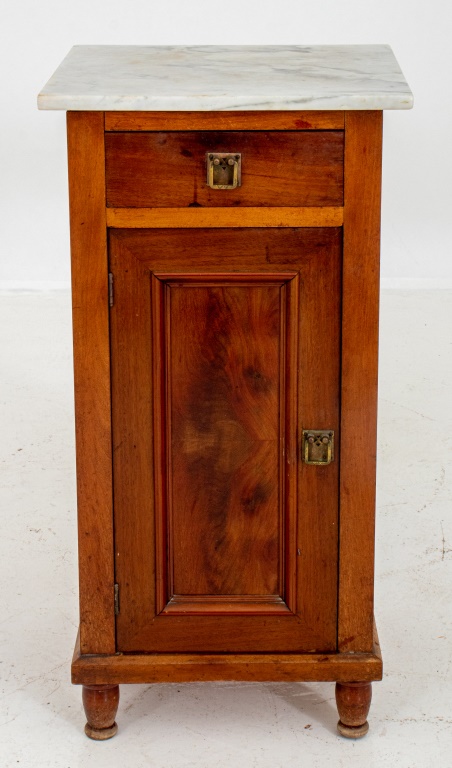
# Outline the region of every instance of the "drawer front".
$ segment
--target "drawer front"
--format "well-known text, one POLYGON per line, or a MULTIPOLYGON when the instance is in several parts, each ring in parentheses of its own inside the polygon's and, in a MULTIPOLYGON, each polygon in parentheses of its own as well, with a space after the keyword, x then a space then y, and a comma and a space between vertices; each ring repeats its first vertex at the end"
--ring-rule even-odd
POLYGON ((206 206, 217 207, 275 206, 280 207, 339 206, 343 204, 344 131, 277 131, 265 132, 221 131, 191 132, 111 132, 105 134, 107 202, 108 207, 126 207, 130 208, 206 206), (234 189, 212 189, 207 183, 206 153, 227 152, 241 154, 241 186, 234 189))

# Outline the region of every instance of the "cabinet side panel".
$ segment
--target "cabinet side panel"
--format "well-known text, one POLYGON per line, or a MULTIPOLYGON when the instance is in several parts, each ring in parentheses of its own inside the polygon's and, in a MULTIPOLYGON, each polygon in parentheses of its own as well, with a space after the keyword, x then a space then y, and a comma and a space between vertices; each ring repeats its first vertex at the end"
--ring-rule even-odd
POLYGON ((371 651, 373 640, 373 600, 376 454, 379 279, 381 172, 382 112, 346 112, 343 288, 341 436, 340 535, 338 644, 340 651, 371 651))
POLYGON ((67 117, 72 277, 75 399, 80 591, 80 644, 82 653, 113 653, 115 649, 115 635, 113 601, 114 580, 111 457, 111 426, 107 251, 106 246, 104 146, 104 112, 69 112, 67 117))

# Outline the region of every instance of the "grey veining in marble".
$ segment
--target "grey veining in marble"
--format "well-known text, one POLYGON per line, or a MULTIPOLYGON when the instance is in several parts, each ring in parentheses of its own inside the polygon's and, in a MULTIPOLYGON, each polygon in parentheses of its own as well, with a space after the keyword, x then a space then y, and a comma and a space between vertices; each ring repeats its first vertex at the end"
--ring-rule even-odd
POLYGON ((280 110, 407 109, 412 107, 413 97, 390 47, 386 45, 333 45, 329 46, 175 46, 74 46, 37 98, 39 109, 96 110, 200 111, 213 110, 280 110))

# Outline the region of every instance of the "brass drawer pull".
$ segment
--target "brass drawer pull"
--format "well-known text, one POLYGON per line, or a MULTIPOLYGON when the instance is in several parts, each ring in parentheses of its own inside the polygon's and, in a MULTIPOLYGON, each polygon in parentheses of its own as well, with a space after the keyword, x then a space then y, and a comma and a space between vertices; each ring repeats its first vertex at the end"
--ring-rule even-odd
POLYGON ((305 463, 315 465, 329 465, 334 459, 334 432, 331 430, 303 430, 303 437, 302 457, 305 463))
POLYGON ((207 160, 207 184, 213 189, 234 189, 241 185, 241 153, 209 153, 206 154, 207 160))

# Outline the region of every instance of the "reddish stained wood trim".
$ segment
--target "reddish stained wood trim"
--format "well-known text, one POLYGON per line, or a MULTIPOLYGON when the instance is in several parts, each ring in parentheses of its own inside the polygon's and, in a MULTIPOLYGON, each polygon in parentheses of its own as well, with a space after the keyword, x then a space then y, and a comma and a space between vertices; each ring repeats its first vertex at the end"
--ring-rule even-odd
POLYGON ((147 112, 115 111, 105 113, 105 131, 117 131, 216 130, 301 130, 344 129, 344 111, 274 111, 190 112, 147 112))
POLYGON ((280 512, 286 522, 283 529, 284 543, 282 550, 284 557, 281 563, 284 573, 284 596, 286 605, 295 615, 297 611, 297 570, 298 566, 295 548, 299 510, 298 501, 298 469, 297 462, 298 430, 294 427, 298 422, 299 356, 298 344, 299 336, 300 290, 300 274, 296 273, 285 285, 285 301, 282 307, 281 330, 284 341, 281 346, 284 356, 281 366, 280 394, 282 427, 281 442, 286 448, 280 458, 280 485, 283 502, 280 506, 280 512))
POLYGON ((114 276, 115 303, 110 312, 111 332, 114 458, 115 550, 116 579, 120 587, 121 611, 116 618, 117 644, 119 648, 123 639, 138 631, 144 619, 155 615, 155 538, 154 505, 156 490, 153 472, 148 469, 154 462, 154 444, 152 438, 153 410, 149 406, 154 396, 154 382, 158 383, 157 372, 152 372, 152 346, 149 342, 149 336, 139 332, 143 328, 150 329, 152 313, 149 270, 135 259, 117 232, 109 232, 110 269, 114 276), (131 382, 141 381, 144 377, 148 381, 149 387, 134 390, 134 398, 130 392, 131 382), (137 451, 136 435, 140 435, 141 450, 137 451), (148 608, 147 616, 143 617, 143 604, 148 608), (147 290, 142 290, 144 278, 147 290), (132 551, 133 556, 125 556, 132 551))
POLYGON ((72 661, 72 683, 79 684, 184 682, 214 680, 256 681, 260 680, 285 681, 373 681, 382 679, 383 667, 377 629, 374 620, 373 627, 374 639, 371 653, 327 654, 147 654, 118 654, 114 656, 81 655, 78 631, 72 661))
POLYGON ((115 649, 115 627, 113 606, 114 582, 113 549, 111 422, 107 252, 106 241, 104 145, 104 112, 67 112, 71 240, 74 366, 79 552, 80 602, 80 644, 82 653, 113 653, 115 649))
POLYGON ((283 286, 285 282, 296 278, 298 273, 293 271, 289 272, 255 272, 257 273, 247 272, 234 273, 230 272, 218 272, 214 274, 202 271, 194 273, 187 272, 181 273, 173 272, 167 273, 157 272, 153 273, 153 277, 166 281, 170 285, 180 285, 187 283, 201 287, 210 286, 215 286, 221 284, 232 284, 236 283, 243 287, 251 285, 257 285, 269 283, 278 286, 283 286))
POLYGON ((382 680, 382 662, 375 654, 313 654, 307 655, 285 654, 239 655, 213 654, 209 655, 161 654, 120 654, 111 657, 87 656, 76 659, 72 666, 72 680, 73 684, 138 683, 143 684, 176 682, 219 681, 339 681, 343 682, 359 680, 364 682, 382 680))
POLYGON ((213 613, 220 615, 228 615, 232 616, 237 615, 271 615, 291 612, 283 600, 276 600, 272 595, 266 599, 259 596, 254 600, 252 596, 247 600, 229 600, 226 596, 221 596, 217 599, 209 598, 205 600, 200 599, 192 599, 188 596, 184 596, 184 599, 178 598, 174 598, 168 602, 163 611, 164 614, 198 615, 201 614, 211 615, 213 613))
POLYGON ((172 588, 172 574, 167 569, 168 561, 167 551, 168 543, 168 516, 160 514, 160 510, 171 508, 171 486, 168 473, 170 457, 168 449, 168 439, 171 432, 170 422, 171 416, 167 394, 166 366, 161 364, 165 357, 165 332, 169 334, 169 326, 165 303, 166 284, 156 274, 150 273, 150 280, 152 321, 152 333, 153 399, 154 476, 155 495, 154 500, 155 548, 155 611, 156 615, 161 613, 168 601, 168 587, 172 588))
MULTIPOLYGON (((108 208, 106 214, 108 227, 136 229, 145 228, 206 228, 237 227, 238 219, 237 209, 215 208, 108 208)), ((246 207, 240 209, 240 216, 239 223, 240 227, 338 227, 343 225, 343 207, 312 207, 258 208, 246 207)))
POLYGON ((330 429, 340 435, 340 353, 342 232, 336 229, 336 235, 322 259, 319 254, 308 262, 300 276, 303 290, 300 309, 298 419, 298 503, 299 511, 296 538, 292 539, 292 547, 296 541, 298 568, 298 612, 321 636, 329 638, 329 649, 337 650, 338 540, 339 489, 339 451, 336 450, 335 460, 327 466, 311 466, 300 460, 303 429, 330 429))
POLYGON ((343 459, 340 476, 341 498, 340 521, 339 599, 338 646, 340 651, 371 651, 373 640, 374 526, 375 522, 376 436, 379 295, 379 271, 382 117, 381 111, 355 111, 346 113, 345 154, 345 179, 342 337, 342 381, 341 452, 343 459))
POLYGON ((334 654, 146 654, 118 654, 114 656, 81 656, 76 653, 72 664, 72 683, 77 684, 93 684, 154 683, 212 681, 334 681, 349 682, 358 680, 364 682, 382 679, 382 662, 377 653, 365 653, 334 654))

